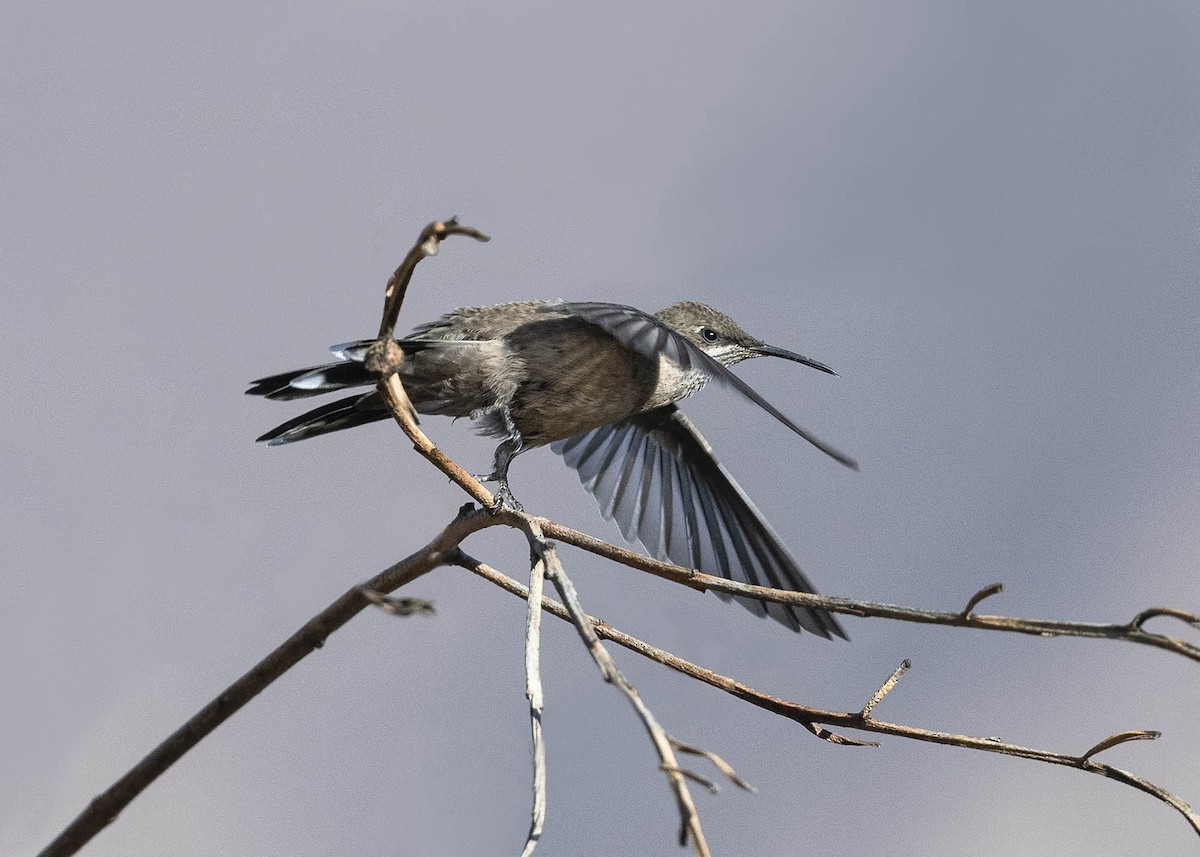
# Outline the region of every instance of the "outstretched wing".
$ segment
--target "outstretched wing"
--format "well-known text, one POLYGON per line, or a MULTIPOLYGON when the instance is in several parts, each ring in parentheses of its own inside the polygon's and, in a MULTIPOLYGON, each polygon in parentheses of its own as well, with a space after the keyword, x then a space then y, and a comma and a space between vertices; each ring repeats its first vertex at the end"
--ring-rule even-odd
POLYGON ((843 465, 857 470, 857 463, 851 458, 803 429, 768 402, 740 378, 688 339, 674 331, 650 314, 630 306, 592 302, 570 302, 554 306, 557 311, 565 310, 603 329, 623 345, 651 359, 663 354, 686 370, 693 369, 701 371, 710 377, 711 382, 736 391, 769 413, 801 437, 843 465))
MULTIPOLYGON (((552 443, 552 448, 577 472, 585 488, 596 498, 605 517, 616 521, 627 540, 640 542, 652 555, 679 565, 756 585, 806 592, 816 592, 774 530, 716 458, 704 438, 674 404, 552 443)), ((736 598, 756 615, 767 615, 796 631, 803 629, 827 638, 846 635, 831 613, 800 607, 736 598)))

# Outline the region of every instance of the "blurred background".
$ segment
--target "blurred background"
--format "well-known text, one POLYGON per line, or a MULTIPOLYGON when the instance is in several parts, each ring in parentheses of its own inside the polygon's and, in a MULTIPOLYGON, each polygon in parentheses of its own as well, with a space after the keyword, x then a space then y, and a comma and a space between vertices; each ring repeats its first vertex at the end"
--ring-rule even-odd
MULTIPOLYGON (((0 851, 32 854, 161 739, 338 594, 427 542, 464 501, 387 423, 276 450, 252 439, 303 408, 243 397, 247 380, 326 359, 325 346, 375 333, 385 281, 425 222, 452 214, 494 236, 486 246, 458 238, 418 269, 400 329, 459 306, 538 297, 616 301, 654 310, 686 297, 729 310, 756 336, 831 364, 841 379, 775 360, 746 364, 737 371, 797 421, 861 460, 861 473, 846 471, 735 398, 710 390, 684 406, 825 593, 952 610, 993 580, 1008 587, 984 612, 1118 622, 1153 604, 1200 608, 1200 292, 1196 284, 1200 10, 1191 2, 837 2, 651 3, 6 4, 0 8, 0 275, 3 279, 3 601, 0 605, 0 851)), ((528 825, 530 752, 522 673, 522 603, 459 570, 441 569, 403 592, 437 602, 434 619, 364 614, 185 757, 86 849, 89 855, 516 854, 528 825)), ((875 713, 879 718, 1074 753, 1123 728, 1163 729, 1160 741, 1122 746, 1101 757, 1200 802, 1199 665, 1157 650, 1104 641, 1038 639, 847 618, 851 644, 795 635, 730 605, 564 548, 585 607, 619 627, 769 693, 828 708, 857 709, 904 657, 915 666, 875 713)), ((1064 768, 893 739, 872 750, 829 747, 792 724, 618 651, 619 663, 672 734, 723 754, 760 792, 696 796, 715 854, 1065 855, 1194 853, 1197 837, 1169 808, 1124 786, 1064 768)), ((675 855, 676 812, 650 747, 625 700, 601 682, 570 627, 548 620, 544 648, 551 807, 540 853, 675 855)), ((512 485, 528 509, 615 540, 573 474, 544 449, 517 459, 512 485)), ((487 469, 492 449, 463 423, 427 418, 426 431, 470 470, 487 469)), ((523 539, 498 530, 472 538, 468 550, 518 577, 527 574, 523 539)), ((1185 627, 1160 619, 1150 628, 1187 636, 1185 627)))

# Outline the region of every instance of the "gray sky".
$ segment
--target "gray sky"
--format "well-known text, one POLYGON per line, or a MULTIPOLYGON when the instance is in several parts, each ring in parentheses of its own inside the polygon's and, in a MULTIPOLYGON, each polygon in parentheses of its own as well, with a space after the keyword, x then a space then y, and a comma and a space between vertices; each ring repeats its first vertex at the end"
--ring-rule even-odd
MULTIPOLYGON (((251 441, 300 408, 242 397, 248 379, 322 360, 325 346, 375 331, 384 282, 425 221, 453 214, 495 236, 491 244, 453 243, 417 272, 402 328, 459 305, 553 296, 634 303, 652 311, 686 296, 730 310, 752 333, 835 366, 841 380, 772 360, 738 368, 771 401, 863 462, 856 475, 824 459, 762 413, 725 413, 739 402, 712 390, 686 407, 825 593, 952 609, 992 580, 1008 585, 989 612, 1117 622, 1152 604, 1200 608, 1200 369, 1196 199, 1200 134, 1200 10, 1182 2, 820 3, 552 4, 6 4, 0 8, 0 225, 5 393, 1 658, 0 851, 31 854, 158 741, 337 594, 424 543, 463 500, 385 424, 276 451, 251 441)), ((521 660, 521 603, 460 571, 440 570, 410 588, 439 605, 434 620, 364 615, 193 751, 92 843, 87 854, 515 854, 527 825, 529 755, 521 660)), ((587 608, 617 625, 769 692, 827 708, 857 708, 904 656, 915 664, 878 717, 1075 753, 1117 729, 1162 728, 1162 740, 1117 748, 1105 758, 1200 802, 1197 665, 1157 651, 1098 641, 1024 639, 849 619, 850 645, 794 636, 735 607, 563 550, 587 608)), ((620 653, 619 662, 672 733, 722 753, 761 791, 697 797, 716 854, 1062 855, 1190 853, 1198 842, 1180 818, 1145 795, 1076 771, 897 740, 858 751, 828 747, 786 722, 620 653)), ((640 727, 564 625, 549 624, 544 645, 551 800, 543 853, 677 854, 673 805, 640 727)), ((514 488, 529 509, 611 537, 573 475, 543 449, 514 464, 514 488)), ((489 464, 489 447, 461 424, 430 418, 427 431, 472 470, 489 464)), ((526 550, 512 534, 484 533, 469 550, 520 576, 526 550)))

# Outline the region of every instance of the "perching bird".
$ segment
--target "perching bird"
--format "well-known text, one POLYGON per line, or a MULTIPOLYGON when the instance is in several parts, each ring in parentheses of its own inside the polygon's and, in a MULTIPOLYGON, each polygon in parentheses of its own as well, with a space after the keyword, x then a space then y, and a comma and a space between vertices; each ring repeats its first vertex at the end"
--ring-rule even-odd
MULTIPOLYGON (((507 483, 508 465, 521 451, 548 444, 574 469, 607 518, 615 519, 626 539, 639 541, 652 555, 679 565, 754 584, 805 592, 815 591, 774 530, 715 457, 710 445, 674 404, 710 383, 734 389, 836 460, 853 468, 854 462, 801 429, 726 368, 757 356, 779 356, 836 375, 828 366, 753 338, 726 315, 698 302, 683 301, 652 315, 622 304, 526 301, 481 307, 459 308, 397 340, 405 355, 400 375, 417 412, 476 419, 481 433, 501 439, 489 479, 499 482, 498 501, 515 504, 507 483)), ((371 340, 331 347, 339 362, 259 379, 246 393, 284 401, 377 382, 362 363, 371 340)), ((390 413, 376 390, 329 403, 280 425, 257 439, 276 446, 388 418, 390 413)), ((824 637, 846 636, 833 616, 824 611, 737 598, 757 615, 767 615, 797 631, 804 629, 824 637)))

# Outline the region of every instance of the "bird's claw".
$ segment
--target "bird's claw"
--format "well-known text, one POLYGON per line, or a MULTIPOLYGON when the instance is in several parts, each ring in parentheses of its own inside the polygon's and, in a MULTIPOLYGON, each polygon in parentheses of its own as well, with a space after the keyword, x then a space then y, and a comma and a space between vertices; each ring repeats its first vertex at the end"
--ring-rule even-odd
POLYGON ((494 500, 490 510, 493 512, 508 511, 513 512, 524 512, 523 506, 516 499, 513 495, 507 483, 502 481, 494 494, 494 500))

